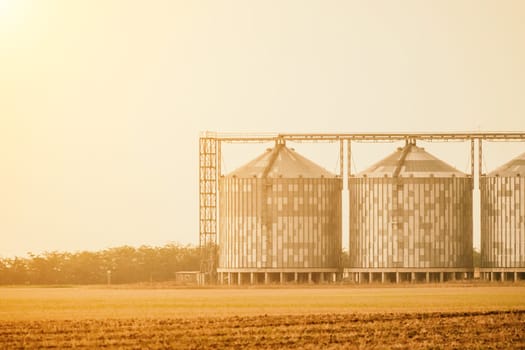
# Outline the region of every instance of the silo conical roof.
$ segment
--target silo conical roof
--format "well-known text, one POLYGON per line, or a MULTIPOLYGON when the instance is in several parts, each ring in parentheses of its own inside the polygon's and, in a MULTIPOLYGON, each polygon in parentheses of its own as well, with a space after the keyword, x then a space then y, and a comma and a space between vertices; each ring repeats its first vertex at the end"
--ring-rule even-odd
POLYGON ((519 175, 525 175, 525 152, 517 157, 506 163, 488 174, 488 176, 494 176, 511 177, 519 175))
POLYGON ((422 147, 418 147, 413 143, 407 143, 404 147, 400 147, 395 152, 358 174, 358 176, 377 177, 428 177, 432 176, 439 177, 448 177, 453 176, 464 177, 467 175, 429 153, 422 147))
POLYGON ((241 167, 228 174, 227 176, 267 178, 297 178, 301 177, 306 178, 335 178, 336 176, 322 167, 302 156, 293 150, 289 148, 283 143, 279 143, 273 148, 269 149, 263 154, 241 167))

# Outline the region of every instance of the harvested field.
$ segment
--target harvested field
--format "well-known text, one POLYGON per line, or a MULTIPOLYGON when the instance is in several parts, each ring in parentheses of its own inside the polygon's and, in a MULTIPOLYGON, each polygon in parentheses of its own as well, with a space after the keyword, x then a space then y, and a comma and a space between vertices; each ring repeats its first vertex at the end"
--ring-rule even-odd
POLYGON ((42 349, 71 348, 200 349, 207 348, 222 349, 226 348, 289 349, 318 349, 406 348, 411 349, 440 348, 474 349, 481 348, 525 348, 525 311, 516 312, 400 314, 349 314, 264 316, 179 319, 132 319, 29 321, 13 321, 0 323, 0 346, 7 349, 28 348, 42 349))
POLYGON ((85 287, 57 288, 0 288, 0 349, 15 349, 110 348, 137 349, 268 348, 323 348, 333 349, 404 348, 408 349, 421 348, 525 348, 525 289, 524 285, 462 286, 399 288, 361 288, 341 287, 321 288, 227 289, 117 289, 85 287))

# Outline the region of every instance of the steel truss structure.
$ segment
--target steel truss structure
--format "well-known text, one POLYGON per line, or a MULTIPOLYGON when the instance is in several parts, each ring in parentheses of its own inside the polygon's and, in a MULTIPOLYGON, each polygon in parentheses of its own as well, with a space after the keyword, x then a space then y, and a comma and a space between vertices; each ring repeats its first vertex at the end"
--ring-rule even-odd
POLYGON ((218 210, 218 183, 221 173, 221 143, 258 143, 271 142, 280 140, 296 142, 340 142, 339 152, 340 176, 345 178, 343 184, 351 174, 351 142, 366 142, 427 141, 471 141, 471 177, 475 179, 475 143, 478 143, 478 170, 477 179, 482 176, 482 141, 525 141, 525 132, 447 132, 439 133, 425 132, 421 133, 409 132, 387 133, 269 133, 263 134, 202 132, 199 141, 199 242, 201 252, 201 271, 205 274, 207 282, 215 283, 216 279, 217 258, 218 210), (346 163, 344 159, 345 142, 347 151, 346 163), (344 170, 346 164, 347 168, 346 174, 344 170))

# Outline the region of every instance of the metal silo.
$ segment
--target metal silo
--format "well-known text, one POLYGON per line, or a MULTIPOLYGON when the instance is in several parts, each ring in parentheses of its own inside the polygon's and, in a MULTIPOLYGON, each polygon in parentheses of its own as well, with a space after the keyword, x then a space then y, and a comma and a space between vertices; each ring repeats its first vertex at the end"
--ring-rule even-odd
POLYGON ((426 280, 441 281, 466 277, 472 273, 472 178, 428 153, 423 148, 417 147, 414 141, 409 141, 405 146, 366 170, 349 179, 350 211, 350 268, 344 271, 356 281, 407 281, 426 280))
POLYGON ((480 179, 481 193, 481 271, 484 278, 492 280, 519 279, 525 278, 525 152, 519 156, 480 179))
POLYGON ((221 283, 256 283, 333 280, 338 272, 341 247, 341 200, 342 180, 289 148, 280 140, 273 149, 269 149, 256 159, 220 179, 219 208, 219 266, 217 270, 221 283))

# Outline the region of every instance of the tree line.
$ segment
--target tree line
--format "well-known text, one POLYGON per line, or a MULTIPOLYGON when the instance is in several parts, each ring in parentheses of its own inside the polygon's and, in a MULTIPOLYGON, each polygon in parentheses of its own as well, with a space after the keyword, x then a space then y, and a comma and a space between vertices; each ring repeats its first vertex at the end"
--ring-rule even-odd
MULTIPOLYGON (((161 247, 142 246, 138 248, 127 246, 112 248, 96 252, 85 251, 73 253, 63 252, 46 252, 38 255, 29 253, 27 258, 0 258, 0 285, 19 284, 103 284, 108 282, 108 270, 111 274, 111 282, 118 284, 129 283, 174 281, 176 271, 194 271, 199 270, 201 257, 199 248, 190 245, 184 246, 177 244, 168 244, 161 247)), ((344 250, 341 255, 341 266, 346 267, 350 266, 350 259, 348 251, 344 250)), ((480 252, 474 249, 473 254, 475 268, 480 266, 480 252)))
POLYGON ((174 244, 168 244, 161 247, 142 246, 138 248, 127 246, 117 247, 95 252, 85 251, 72 253, 66 252, 46 252, 38 255, 30 253, 24 258, 0 258, 0 284, 102 284, 108 282, 108 271, 110 271, 111 283, 130 283, 171 281, 175 279, 175 271, 194 271, 200 269, 200 253, 197 247, 174 244))

